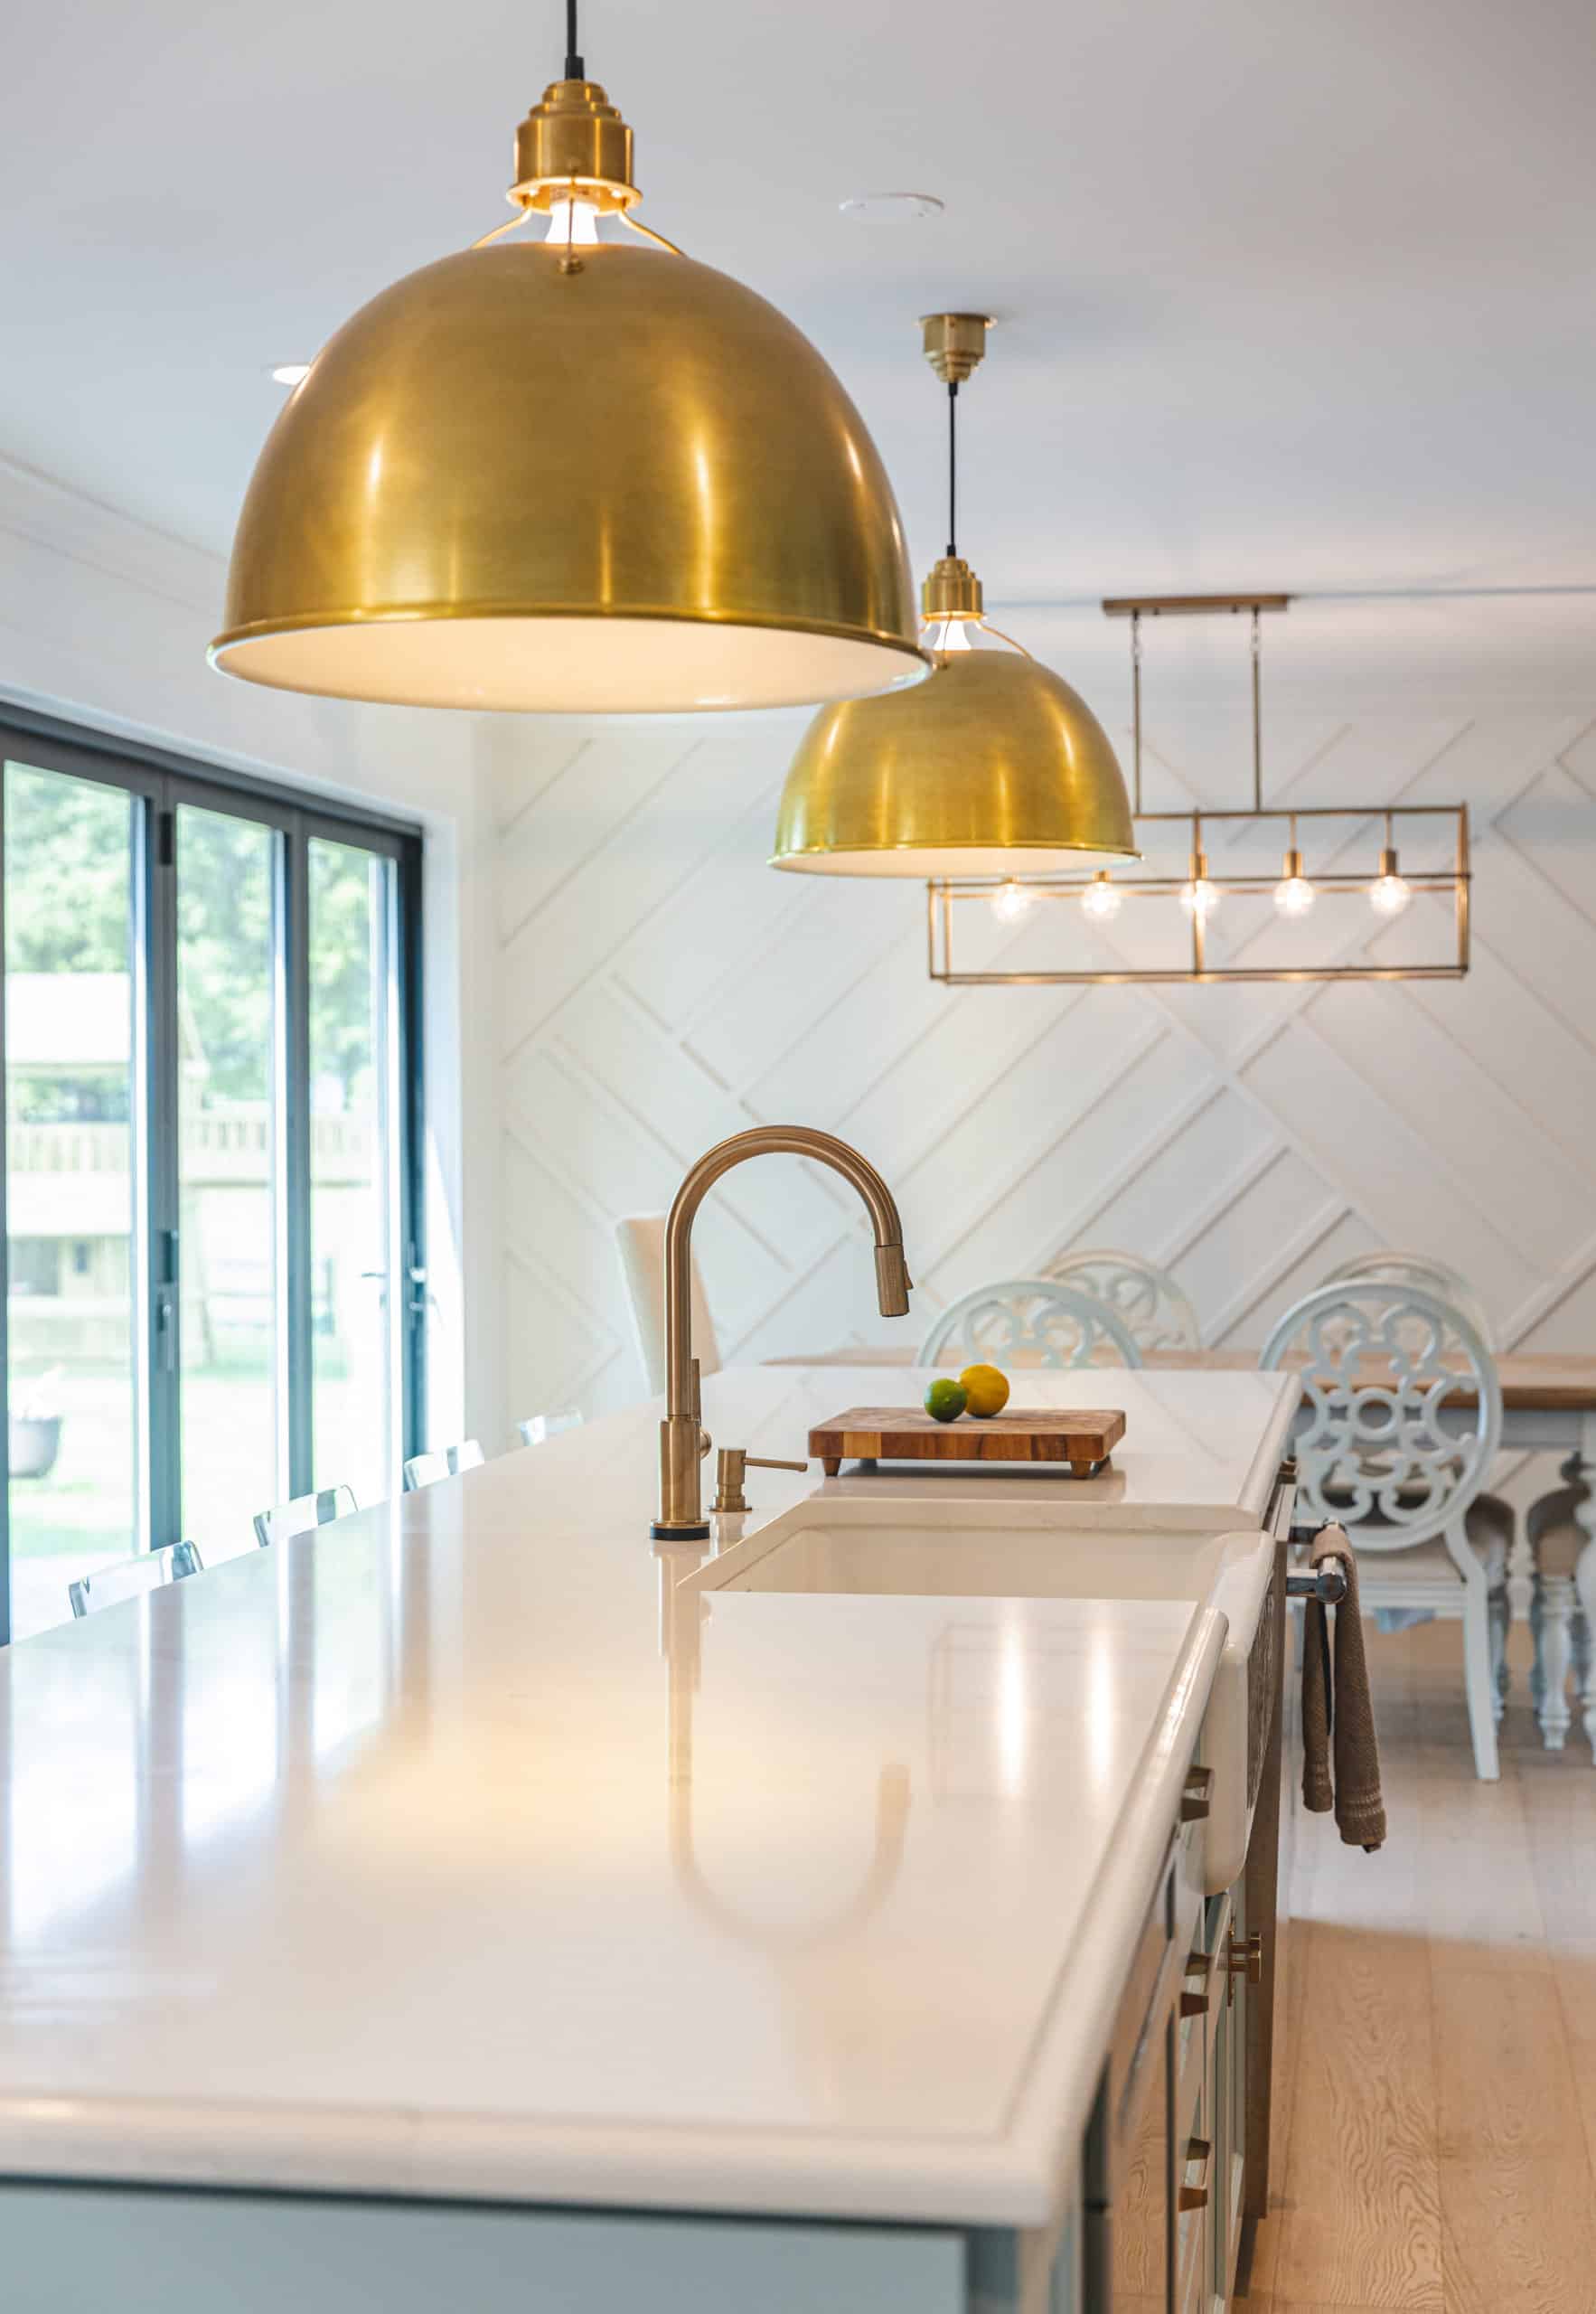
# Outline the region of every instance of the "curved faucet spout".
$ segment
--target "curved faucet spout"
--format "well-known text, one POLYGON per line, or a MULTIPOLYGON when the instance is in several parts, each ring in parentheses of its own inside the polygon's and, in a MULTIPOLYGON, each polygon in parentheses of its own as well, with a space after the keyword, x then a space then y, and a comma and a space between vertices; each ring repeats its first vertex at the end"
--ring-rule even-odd
POLYGON ((686 1173, 667 1220, 663 1256, 667 1379, 665 1420, 662 1426, 662 1499, 656 1537, 705 1536, 709 1531, 701 1511, 699 1462, 708 1444, 702 1434, 698 1366, 690 1344, 691 1233, 694 1219, 706 1192, 724 1173, 748 1157, 787 1152, 824 1163, 851 1183, 868 1210, 873 1228, 878 1306, 884 1315, 906 1315, 912 1282, 905 1261, 900 1218, 891 1192, 877 1170, 857 1151, 831 1134, 802 1126, 765 1126, 733 1135, 710 1150, 686 1173))

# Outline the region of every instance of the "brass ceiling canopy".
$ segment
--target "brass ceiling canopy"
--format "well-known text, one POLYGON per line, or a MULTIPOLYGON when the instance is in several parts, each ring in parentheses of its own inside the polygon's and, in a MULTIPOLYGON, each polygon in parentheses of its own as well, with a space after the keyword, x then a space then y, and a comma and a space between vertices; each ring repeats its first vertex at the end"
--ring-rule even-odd
POLYGON ((903 695, 828 706, 812 722, 789 772, 778 815, 773 866, 796 872, 925 879, 1004 877, 1056 872, 1080 853, 1138 857, 1125 783, 1110 740, 1085 701, 1065 682, 985 621, 981 580, 955 549, 956 393, 984 356, 990 317, 964 313, 923 316, 924 350, 949 394, 949 544, 924 584, 922 645, 932 654, 934 670, 927 682, 903 695))
POLYGON ((753 290, 683 255, 636 221, 631 130, 576 53, 573 24, 566 70, 519 128, 511 223, 387 288, 333 335, 284 408, 258 462, 235 535, 223 630, 210 648, 212 664, 264 685, 358 699, 473 709, 633 711, 734 709, 857 698, 920 682, 927 669, 915 643, 911 577, 895 497, 874 444, 839 381, 803 334, 753 290), (501 239, 539 215, 551 221, 547 240, 501 239), (599 240, 599 220, 617 220, 639 237, 633 245, 599 240))

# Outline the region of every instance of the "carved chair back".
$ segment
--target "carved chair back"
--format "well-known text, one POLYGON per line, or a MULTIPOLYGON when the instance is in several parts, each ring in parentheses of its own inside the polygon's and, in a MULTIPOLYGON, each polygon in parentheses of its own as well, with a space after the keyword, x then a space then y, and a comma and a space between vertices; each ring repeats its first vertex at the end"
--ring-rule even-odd
POLYGON ((1501 1437, 1501 1394, 1492 1354, 1464 1312, 1418 1287, 1367 1279, 1328 1284, 1304 1297, 1277 1323, 1260 1358, 1264 1369, 1300 1365, 1305 1404, 1294 1442, 1301 1512, 1321 1522, 1335 1519, 1348 1529, 1361 1551, 1401 1550, 1440 1535, 1460 1535, 1462 1515, 1486 1485, 1501 1437))
POLYGON ((1488 1347, 1494 1346, 1491 1327, 1470 1284, 1459 1272, 1433 1257, 1394 1249, 1383 1249, 1352 1258, 1340 1265, 1321 1282, 1325 1284, 1372 1279, 1420 1288, 1460 1312, 1488 1347))
POLYGON ((943 1312, 925 1340, 915 1362, 924 1367, 979 1362, 1034 1368, 1070 1369, 1094 1366, 1141 1367, 1143 1356, 1127 1325, 1110 1305, 1092 1295, 1039 1276, 998 1282, 967 1293, 943 1312))
POLYGON ((1134 1255, 1104 1248, 1066 1252, 1046 1264, 1040 1275, 1104 1302, 1118 1316, 1143 1352, 1198 1349, 1202 1343, 1197 1312, 1184 1292, 1169 1274, 1134 1255))

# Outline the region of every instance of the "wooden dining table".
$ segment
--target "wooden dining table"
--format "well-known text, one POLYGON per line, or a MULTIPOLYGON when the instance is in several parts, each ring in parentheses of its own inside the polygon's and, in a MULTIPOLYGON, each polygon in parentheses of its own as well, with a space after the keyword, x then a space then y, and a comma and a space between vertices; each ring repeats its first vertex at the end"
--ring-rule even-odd
MULTIPOLYGON (((1573 1575, 1540 1571, 1523 1519, 1516 1520, 1507 1563, 1507 1584, 1510 1613, 1518 1620, 1528 1620, 1539 1589, 1539 1655, 1545 1680, 1536 1711, 1547 1749, 1562 1749, 1572 1718, 1565 1678, 1572 1664, 1584 1732, 1596 1762, 1596 1355, 1507 1351, 1494 1359, 1503 1403, 1501 1448, 1510 1452, 1558 1452, 1565 1457, 1565 1476, 1583 1476, 1590 1490, 1573 1514, 1586 1538, 1573 1575)), ((912 1369, 918 1363, 915 1349, 846 1343, 818 1352, 768 1361, 778 1365, 912 1369)), ((1142 1363, 1148 1370, 1254 1371, 1259 1355, 1244 1349, 1143 1351, 1142 1363)), ((1370 1361, 1367 1378, 1374 1385, 1381 1379, 1378 1363, 1370 1361)), ((1472 1401, 1461 1391, 1456 1401, 1460 1410, 1472 1401)))

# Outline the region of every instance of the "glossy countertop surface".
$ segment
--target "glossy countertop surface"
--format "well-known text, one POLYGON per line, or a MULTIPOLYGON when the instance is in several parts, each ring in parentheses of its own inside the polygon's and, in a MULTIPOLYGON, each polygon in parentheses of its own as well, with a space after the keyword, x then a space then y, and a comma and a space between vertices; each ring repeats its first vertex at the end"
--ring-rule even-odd
MULTIPOLYGON (((1153 1882, 1225 1627, 1194 1603, 677 1594, 699 1553, 663 1558, 648 1541, 658 1427, 644 1406, 0 1652, 5 1965, 0 1982, 0 2174, 1041 2224, 1088 2107, 1115 1982, 1153 1882)), ((706 1417, 725 1440, 779 1453, 806 1425, 812 1378, 750 1369, 706 1386, 706 1417)), ((812 1480, 759 1471, 755 1522, 801 1498, 812 1480)))

